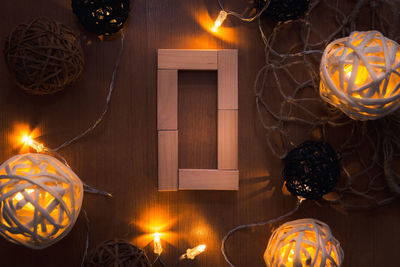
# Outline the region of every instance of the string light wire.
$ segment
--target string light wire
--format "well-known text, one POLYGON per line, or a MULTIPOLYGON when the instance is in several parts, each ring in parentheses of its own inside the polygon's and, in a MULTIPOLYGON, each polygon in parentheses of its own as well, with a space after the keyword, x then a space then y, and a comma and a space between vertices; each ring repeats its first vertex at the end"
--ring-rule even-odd
POLYGON ((262 226, 271 224, 280 221, 285 218, 290 216, 296 212, 299 208, 301 203, 302 203, 303 199, 299 198, 298 198, 296 202, 295 206, 292 210, 285 214, 275 218, 268 220, 260 222, 241 225, 238 226, 232 229, 223 237, 221 245, 221 252, 225 260, 231 267, 235 267, 235 266, 229 258, 226 252, 225 244, 230 236, 237 231, 242 229, 255 227, 258 226, 262 226))
MULTIPOLYGON (((88 128, 73 138, 63 143, 57 147, 53 149, 49 148, 38 142, 34 140, 30 137, 26 135, 23 137, 22 142, 26 144, 35 149, 37 153, 44 153, 51 154, 62 160, 65 165, 69 167, 67 160, 61 155, 58 151, 63 148, 82 138, 95 129, 102 121, 104 117, 108 110, 111 99, 112 93, 114 89, 115 85, 115 80, 116 76, 120 63, 123 51, 124 45, 124 40, 125 36, 123 31, 121 31, 121 44, 114 68, 112 74, 110 85, 105 104, 101 113, 94 123, 88 128)), ((83 267, 87 256, 88 252, 90 237, 90 222, 85 209, 81 209, 85 219, 87 230, 84 253, 81 263, 81 267, 83 267)), ((92 187, 84 183, 83 184, 85 192, 90 193, 102 195, 109 197, 113 197, 111 193, 105 192, 92 187)), ((164 267, 165 265, 161 259, 157 257, 156 261, 159 261, 164 267)))
POLYGON ((125 35, 123 31, 121 31, 121 44, 120 48, 114 67, 112 74, 111 80, 108 93, 105 104, 101 113, 95 122, 88 128, 73 138, 52 149, 49 149, 49 151, 54 153, 61 149, 82 138, 95 129, 102 121, 109 108, 109 104, 111 100, 111 98, 115 85, 115 80, 117 72, 119 68, 120 63, 124 47, 124 41, 125 35))
POLYGON ((245 17, 238 13, 234 11, 227 11, 225 10, 223 5, 221 1, 222 0, 217 0, 220 7, 222 11, 224 11, 229 15, 231 15, 243 21, 250 22, 254 21, 255 20, 260 17, 263 13, 268 7, 270 3, 270 1, 266 2, 264 6, 257 14, 252 17, 245 17))
POLYGON ((267 144, 272 154, 281 159, 296 145, 295 137, 290 132, 289 126, 297 125, 307 128, 307 134, 319 139, 329 142, 330 132, 343 129, 348 133, 338 147, 344 158, 342 165, 344 182, 338 185, 335 189, 337 196, 326 200, 331 203, 347 208, 370 208, 385 205, 396 199, 395 194, 399 195, 400 187, 396 187, 394 182, 400 180, 400 174, 395 171, 391 159, 395 157, 399 158, 400 141, 395 132, 400 122, 400 116, 394 113, 382 121, 360 122, 349 119, 336 109, 330 107, 322 101, 319 95, 319 73, 318 69, 321 55, 326 45, 334 39, 348 35, 352 31, 356 30, 358 19, 365 13, 364 9, 368 7, 371 11, 371 27, 387 33, 386 36, 396 41, 400 39, 398 35, 399 13, 398 1, 380 0, 371 1, 367 0, 357 0, 348 14, 343 11, 339 4, 339 0, 311 0, 309 8, 302 18, 277 23, 272 26, 272 31, 267 36, 262 24, 261 15, 266 9, 270 1, 253 17, 245 17, 235 12, 225 10, 221 0, 217 0, 221 10, 246 22, 257 21, 261 38, 265 47, 264 51, 265 63, 258 71, 253 84, 257 116, 266 133, 267 144), (338 26, 325 36, 311 23, 311 15, 316 13, 317 7, 323 8, 328 13, 333 13, 333 21, 338 26), (281 53, 274 49, 280 45, 279 33, 283 32, 290 33, 290 29, 298 29, 294 26, 299 26, 299 41, 295 42, 288 50, 281 53), (282 100, 277 110, 271 103, 270 90, 274 90, 282 100), (360 190, 356 186, 362 175, 368 179, 368 189, 360 190), (372 150, 371 162, 366 162, 368 156, 359 152, 367 146, 372 150), (302 69, 304 78, 296 77, 292 72, 293 68, 302 69), (350 167, 356 160, 363 166, 362 172, 350 167), (382 15, 378 9, 385 10, 386 6, 390 8, 390 14, 382 15), (280 75, 284 75, 290 86, 282 84, 280 75), (386 191, 380 198, 375 193, 384 191, 386 191), (396 149, 396 153, 386 153, 391 149, 396 149), (371 174, 372 169, 376 170, 378 174, 371 174))
POLYGON ((87 231, 86 235, 85 248, 83 257, 81 263, 80 267, 84 267, 85 262, 88 252, 90 237, 90 221, 87 215, 87 213, 85 209, 82 209, 82 212, 84 216, 86 224, 87 231))

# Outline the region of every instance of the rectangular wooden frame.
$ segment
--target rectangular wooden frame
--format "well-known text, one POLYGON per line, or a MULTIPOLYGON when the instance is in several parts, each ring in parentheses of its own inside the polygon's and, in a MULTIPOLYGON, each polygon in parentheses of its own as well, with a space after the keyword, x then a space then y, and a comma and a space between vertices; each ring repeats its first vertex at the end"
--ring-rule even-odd
POLYGON ((195 190, 238 190, 239 186, 238 155, 238 56, 237 49, 205 50, 159 49, 158 54, 157 114, 158 144, 158 191, 195 190), (178 169, 178 70, 218 70, 218 129, 217 146, 218 156, 217 169, 213 170, 207 169, 178 169))

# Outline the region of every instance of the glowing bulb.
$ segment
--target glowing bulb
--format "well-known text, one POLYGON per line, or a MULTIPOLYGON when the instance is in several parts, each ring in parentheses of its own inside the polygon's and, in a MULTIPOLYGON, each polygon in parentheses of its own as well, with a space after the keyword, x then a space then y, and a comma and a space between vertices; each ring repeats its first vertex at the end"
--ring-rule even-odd
MULTIPOLYGON (((24 199, 24 196, 19 192, 15 195, 14 199, 18 201, 22 201, 20 200, 24 199)), ((35 190, 33 189, 25 189, 25 191, 29 194, 33 193, 35 190)))
POLYGON ((186 258, 189 259, 194 260, 196 256, 204 252, 206 248, 206 246, 205 244, 201 244, 191 249, 187 249, 186 253, 183 256, 182 254, 182 258, 186 258))
MULTIPOLYGON (((369 76, 369 73, 367 69, 363 66, 359 66, 356 76, 355 81, 354 81, 356 85, 361 85, 365 83, 369 76)), ((351 78, 352 72, 352 65, 345 65, 344 67, 344 71, 347 77, 350 78, 351 78)))
POLYGON ((22 141, 24 144, 29 146, 36 150, 38 153, 44 151, 44 145, 32 139, 32 137, 26 134, 22 137, 22 141))
POLYGON ((351 76, 352 70, 352 66, 350 65, 345 65, 344 70, 344 71, 348 78, 352 77, 351 76))
POLYGON ((20 201, 24 198, 22 194, 20 192, 16 194, 14 198, 15 200, 20 201))
POLYGON ((218 29, 220 27, 227 17, 228 13, 227 12, 222 10, 219 14, 214 24, 214 27, 212 29, 213 32, 216 32, 218 29))
POLYGON ((162 251, 163 251, 161 243, 160 233, 156 232, 155 234, 154 232, 154 253, 160 255, 161 255, 162 251))

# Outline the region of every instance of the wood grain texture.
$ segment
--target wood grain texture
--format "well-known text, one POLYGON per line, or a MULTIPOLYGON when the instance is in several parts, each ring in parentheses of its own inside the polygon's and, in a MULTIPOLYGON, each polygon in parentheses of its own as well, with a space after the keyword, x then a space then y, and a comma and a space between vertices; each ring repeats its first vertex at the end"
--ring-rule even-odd
MULTIPOLYGON (((257 71, 264 65, 264 50, 257 23, 246 23, 229 16, 218 35, 210 33, 202 26, 213 22, 220 10, 215 0, 170 1, 148 0, 134 0, 125 32, 125 48, 117 76, 109 111, 100 125, 90 135, 59 151, 83 182, 114 194, 112 199, 85 193, 83 206, 90 220, 90 249, 106 239, 123 238, 143 248, 151 260, 155 259, 150 236, 156 227, 166 233, 163 237, 163 258, 167 266, 175 266, 178 258, 188 248, 203 243, 207 244, 207 251, 191 263, 193 267, 228 267, 220 252, 221 239, 231 229, 241 224, 261 221, 282 215, 294 207, 296 198, 282 194, 282 161, 273 156, 266 143, 265 132, 257 118, 253 86, 257 71), (203 49, 239 49, 239 153, 240 191, 192 191, 158 192, 157 149, 157 52, 158 48, 203 49)), ((101 41, 83 30, 70 8, 71 0, 21 0, 17 1, 2 1, 0 36, 5 37, 18 24, 39 16, 44 16, 59 20, 80 33, 85 53, 86 67, 84 75, 79 83, 54 96, 36 97, 27 95, 15 86, 7 71, 4 60, 0 59, 0 163, 20 152, 20 146, 12 139, 19 124, 38 129, 38 139, 50 147, 55 147, 88 127, 102 111, 115 61, 120 45, 119 36, 101 41)), ((343 247, 345 255, 344 266, 353 267, 397 266, 400 240, 400 223, 399 200, 385 207, 371 210, 348 211, 322 202, 304 201, 298 211, 286 220, 312 217, 326 222, 343 247)), ((217 83, 216 72, 188 72, 179 76, 179 107, 183 111, 179 118, 179 168, 216 168, 217 83), (192 89, 198 84, 202 94, 192 89)), ((1 267, 71 267, 80 266, 85 245, 86 223, 82 213, 71 232, 63 239, 47 249, 36 251, 12 244, 0 237, 1 267)), ((227 242, 227 253, 237 267, 265 267, 262 257, 272 230, 283 222, 236 232, 227 242)), ((313 24, 326 36, 335 29, 336 19, 327 9, 318 10, 313 24)), ((282 40, 277 51, 288 51, 298 36, 296 28, 279 36, 282 40)), ((225 3, 227 9, 241 11, 248 7, 248 1, 233 0, 225 3)), ((279 92, 274 93, 274 83, 268 89, 272 101, 280 102, 279 92)), ((265 33, 271 32, 273 23, 269 20, 261 19, 265 33)), ((338 0, 350 7, 344 14, 350 14, 352 1, 338 0)), ((305 72, 299 68, 292 70, 297 78, 305 72)), ((268 125, 273 125, 274 120, 267 120, 268 125)))
POLYGON ((218 109, 238 109, 238 52, 235 48, 230 50, 219 50, 218 53, 218 109))
POLYGON ((238 110, 218 110, 218 169, 233 170, 238 170, 238 110))
POLYGON ((157 126, 158 130, 178 130, 178 70, 158 70, 157 84, 157 126))
POLYGON ((228 170, 196 169, 179 169, 179 190, 239 190, 239 171, 228 170))
MULTIPOLYGON (((238 106, 237 63, 237 50, 217 50, 218 69, 218 142, 218 169, 231 170, 238 170, 237 157, 238 149, 238 114, 237 110, 238 106), (229 109, 236 108, 235 110, 227 110, 229 109)), ((177 82, 178 78, 178 69, 184 69, 189 67, 194 70, 202 70, 210 52, 216 51, 190 50, 161 50, 158 50, 158 65, 167 68, 175 68, 177 69, 158 70, 158 84, 157 88, 158 100, 158 130, 177 129, 178 105, 178 86, 177 82)), ((167 145, 163 142, 171 142, 161 139, 159 131, 159 145, 163 145, 159 150, 159 168, 159 190, 175 190, 174 177, 171 173, 171 169, 175 166, 175 161, 167 161, 168 157, 168 149, 172 149, 171 154, 177 153, 175 146, 167 145)), ((191 190, 196 190, 194 179, 199 178, 199 190, 205 190, 205 188, 211 190, 232 190, 232 185, 216 184, 208 176, 202 177, 201 172, 197 171, 194 174, 185 172, 191 181, 187 184, 191 190), (206 184, 210 179, 210 185, 206 184)))
POLYGON ((216 71, 181 71, 178 78, 179 80, 179 99, 178 103, 179 109, 178 119, 179 127, 179 168, 184 169, 217 169, 217 76, 216 71))
POLYGON ((178 131, 177 130, 173 131, 159 131, 158 134, 158 191, 176 191, 178 188, 178 131))
POLYGON ((158 69, 168 69, 191 70, 216 70, 218 65, 218 55, 216 50, 192 50, 186 49, 182 50, 178 49, 158 49, 158 69))

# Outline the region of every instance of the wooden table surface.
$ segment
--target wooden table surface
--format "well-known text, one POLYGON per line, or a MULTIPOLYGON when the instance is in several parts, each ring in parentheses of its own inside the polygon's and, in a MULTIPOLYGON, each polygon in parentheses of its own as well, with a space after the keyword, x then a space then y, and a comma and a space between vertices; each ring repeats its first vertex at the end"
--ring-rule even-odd
MULTIPOLYGON (((220 252, 221 238, 232 228, 240 224, 260 221, 281 215, 293 208, 296 198, 282 194, 282 162, 273 156, 267 146, 263 130, 256 116, 253 82, 257 71, 263 64, 263 46, 256 24, 243 23, 230 16, 221 35, 213 35, 207 29, 220 11, 216 0, 168 0, 134 0, 126 30, 125 48, 109 112, 102 123, 92 134, 60 151, 73 169, 85 183, 114 194, 111 200, 97 195, 85 194, 83 206, 90 220, 91 235, 90 248, 107 239, 123 238, 143 248, 151 259, 156 258, 152 251, 151 234, 156 230, 163 232, 163 260, 170 266, 174 266, 177 259, 188 248, 203 243, 207 244, 207 250, 193 262, 193 266, 227 266, 220 252), (207 191, 157 192, 156 53, 158 48, 202 49, 221 48, 235 48, 239 50, 239 152, 240 190, 236 192, 213 192, 207 191)), ((15 86, 7 71, 4 60, 0 60, 0 162, 20 152, 14 138, 20 127, 36 128, 40 134, 38 140, 53 148, 80 132, 96 119, 104 104, 113 67, 120 44, 119 37, 101 42, 83 32, 71 10, 69 0, 15 1, 3 1, 1 11, 0 37, 4 37, 18 24, 39 16, 54 18, 74 28, 81 36, 85 52, 86 68, 83 79, 76 85, 54 96, 36 97, 27 95, 15 86)), ((307 200, 295 214, 286 220, 310 217, 326 222, 342 245, 345 253, 345 266, 358 267, 400 266, 396 257, 400 247, 400 215, 398 201, 382 208, 366 211, 351 211, 307 200)), ((181 168, 216 168, 216 125, 217 77, 215 72, 180 72, 179 85, 179 126, 180 130, 179 163, 181 168)), ((12 244, 0 238, 1 267, 27 266, 48 267, 79 266, 83 254, 86 232, 85 220, 81 213, 71 232, 63 239, 47 249, 36 251, 12 244)), ((227 243, 228 253, 237 266, 265 266, 262 257, 272 230, 280 224, 237 232, 227 243)), ((242 10, 248 5, 247 1, 225 1, 227 8, 242 10)))

